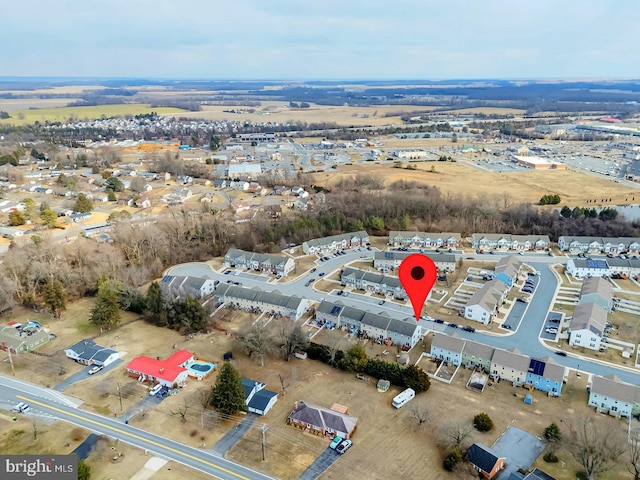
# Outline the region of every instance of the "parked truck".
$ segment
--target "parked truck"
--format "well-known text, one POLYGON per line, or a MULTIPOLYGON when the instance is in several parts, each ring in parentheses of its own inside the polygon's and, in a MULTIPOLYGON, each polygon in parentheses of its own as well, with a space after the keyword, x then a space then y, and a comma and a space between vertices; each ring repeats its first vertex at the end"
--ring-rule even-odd
POLYGON ((408 388, 402 392, 395 397, 392 402, 392 406, 396 408, 400 408, 405 405, 412 400, 415 396, 415 392, 412 388, 408 388))

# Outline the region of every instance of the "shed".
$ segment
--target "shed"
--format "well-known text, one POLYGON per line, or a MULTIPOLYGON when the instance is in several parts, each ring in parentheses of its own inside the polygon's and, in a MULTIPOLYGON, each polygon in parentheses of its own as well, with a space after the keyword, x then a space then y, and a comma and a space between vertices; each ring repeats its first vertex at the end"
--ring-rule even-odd
POLYGON ((390 386, 390 380, 380 379, 377 384, 377 390, 381 393, 387 392, 390 386))
POLYGON ((533 404, 533 395, 529 393, 525 395, 524 402, 525 404, 529 405, 533 404))

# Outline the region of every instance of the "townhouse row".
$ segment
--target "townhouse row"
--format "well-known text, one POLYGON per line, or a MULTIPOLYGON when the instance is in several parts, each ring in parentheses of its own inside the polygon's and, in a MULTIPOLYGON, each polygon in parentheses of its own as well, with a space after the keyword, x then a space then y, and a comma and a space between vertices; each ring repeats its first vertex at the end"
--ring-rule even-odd
POLYGON ((465 340, 454 335, 435 333, 431 345, 430 354, 432 358, 442 360, 457 366, 461 365, 467 368, 478 368, 483 370, 496 380, 501 380, 512 382, 514 386, 521 386, 526 385, 545 392, 550 396, 560 396, 567 373, 565 368, 555 363, 551 357, 536 359, 521 354, 517 349, 503 350, 469 340, 465 340))
POLYGON ((624 417, 628 418, 640 415, 640 387, 629 383, 624 382, 614 374, 604 376, 593 376, 590 385, 586 387, 589 394, 588 405, 596 408, 597 412, 611 415, 617 417, 624 417))
POLYGON ((373 293, 383 295, 387 297, 392 297, 399 300, 405 300, 408 298, 406 292, 403 287, 398 278, 382 274, 357 269, 348 267, 345 267, 341 273, 340 279, 341 285, 364 291, 369 293, 373 293))
POLYGON ((602 277, 609 277, 613 275, 625 275, 629 277, 634 277, 640 275, 640 258, 636 257, 622 258, 614 257, 612 258, 597 259, 585 258, 569 258, 567 264, 566 271, 575 278, 602 277))
MULTIPOLYGON (((516 235, 496 233, 474 233, 471 237, 472 248, 486 249, 526 251, 533 250, 544 250, 550 247, 551 241, 547 235, 516 235)), ((459 249, 462 245, 462 233, 444 232, 437 233, 429 232, 401 231, 390 231, 388 245, 394 247, 417 248, 444 248, 459 249)))
MULTIPOLYGON (((392 272, 397 270, 404 259, 413 254, 413 252, 391 251, 374 252, 374 269, 385 272, 392 272)), ((451 273, 455 271, 456 265, 455 255, 447 253, 422 253, 431 259, 440 273, 451 273)))
POLYGON ((316 320, 324 323, 328 322, 337 327, 348 329, 350 333, 365 336, 380 343, 384 342, 399 345, 407 350, 413 348, 422 336, 422 329, 412 318, 405 321, 398 320, 388 317, 386 313, 376 314, 358 309, 327 301, 322 301, 316 312, 316 320))
POLYGON ((487 281, 484 285, 474 292, 466 302, 463 314, 464 318, 472 320, 487 325, 499 312, 501 306, 504 302, 510 289, 518 280, 523 264, 515 255, 501 257, 496 264, 492 280, 487 281))
POLYGON ((225 255, 225 267, 238 267, 268 273, 285 276, 289 274, 295 267, 295 262, 292 258, 280 255, 255 253, 244 251, 239 249, 231 248, 225 255))
POLYGON ((367 231, 357 231, 348 233, 330 236, 322 238, 314 239, 307 241, 302 244, 302 249, 305 254, 310 255, 322 255, 340 250, 351 248, 357 248, 365 246, 370 243, 369 237, 367 231))
POLYGON ((620 254, 625 253, 637 255, 640 251, 640 238, 634 237, 603 237, 581 236, 560 236, 558 239, 558 246, 561 251, 566 251, 588 253, 620 254))
POLYGON ((604 348, 603 344, 607 327, 607 314, 613 309, 613 286, 606 279, 595 277, 586 279, 583 283, 578 304, 574 310, 570 325, 569 345, 583 347, 597 351, 604 348))
POLYGON ((274 292, 266 292, 255 287, 251 289, 233 285, 220 283, 216 288, 212 297, 205 304, 210 302, 217 307, 224 304, 246 311, 261 312, 287 317, 295 321, 301 318, 304 313, 309 309, 309 300, 295 296, 290 296, 284 295, 274 292))

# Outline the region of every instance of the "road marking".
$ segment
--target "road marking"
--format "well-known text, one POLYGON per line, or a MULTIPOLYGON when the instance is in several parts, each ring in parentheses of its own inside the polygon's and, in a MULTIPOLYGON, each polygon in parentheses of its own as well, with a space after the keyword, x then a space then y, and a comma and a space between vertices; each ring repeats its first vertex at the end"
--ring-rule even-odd
POLYGON ((218 465, 195 456, 162 444, 153 440, 146 439, 143 437, 111 426, 83 416, 65 411, 56 407, 50 406, 32 399, 19 395, 15 396, 20 399, 39 406, 50 409, 55 411, 116 432, 121 434, 153 445, 190 459, 204 464, 219 470, 242 480, 250 480, 249 478, 238 474, 218 465))

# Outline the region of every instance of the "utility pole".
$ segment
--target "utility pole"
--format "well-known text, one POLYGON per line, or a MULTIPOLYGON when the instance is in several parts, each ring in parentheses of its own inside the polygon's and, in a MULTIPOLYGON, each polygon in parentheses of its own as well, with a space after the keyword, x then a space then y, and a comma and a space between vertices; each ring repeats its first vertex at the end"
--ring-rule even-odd
POLYGON ((11 364, 12 375, 15 376, 14 364, 13 363, 11 352, 11 348, 8 346, 7 345, 7 350, 10 366, 11 364))
POLYGON ((262 436, 262 460, 265 461, 266 459, 266 432, 268 428, 266 424, 263 424, 261 428, 262 436))
POLYGON ((120 385, 119 387, 119 383, 117 383, 117 391, 119 396, 120 408, 122 412, 123 410, 122 399, 120 385))

